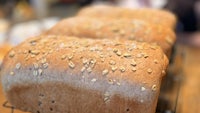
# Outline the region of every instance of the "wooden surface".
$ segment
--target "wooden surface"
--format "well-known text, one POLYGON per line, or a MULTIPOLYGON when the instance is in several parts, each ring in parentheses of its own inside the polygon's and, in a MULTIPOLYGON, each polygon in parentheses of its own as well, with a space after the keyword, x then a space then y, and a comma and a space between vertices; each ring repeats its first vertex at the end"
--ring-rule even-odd
MULTIPOLYGON (((183 74, 182 81, 180 89, 179 98, 178 96, 177 112, 175 113, 200 113, 200 48, 198 49, 193 48, 185 46, 179 46, 184 49, 184 55, 183 70, 183 74)), ((6 100, 3 94, 1 86, 0 87, 0 113, 11 113, 11 109, 3 107, 2 105, 6 100)), ((14 110, 14 113, 25 113, 18 110, 14 110)), ((178 60, 177 58, 176 60, 178 60)))
POLYGON ((177 108, 177 113, 200 113, 200 48, 194 48, 183 46, 181 47, 183 47, 185 51, 184 56, 183 73, 183 79, 181 85, 178 101, 177 108))

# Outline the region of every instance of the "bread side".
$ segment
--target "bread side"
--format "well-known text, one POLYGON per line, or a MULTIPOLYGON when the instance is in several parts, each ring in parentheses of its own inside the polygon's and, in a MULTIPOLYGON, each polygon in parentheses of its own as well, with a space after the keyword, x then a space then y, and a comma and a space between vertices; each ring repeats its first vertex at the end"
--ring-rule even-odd
POLYGON ((88 6, 82 9, 78 12, 77 16, 91 17, 102 18, 102 17, 120 19, 118 18, 123 18, 138 19, 143 20, 150 23, 157 24, 157 25, 159 24, 168 28, 174 29, 176 25, 176 16, 170 12, 166 10, 162 10, 146 8, 132 9, 119 7, 111 6, 101 5, 97 5, 95 6, 88 6))
POLYGON ((155 43, 156 43, 160 46, 167 55, 170 56, 170 54, 171 48, 174 43, 176 39, 174 32, 170 29, 162 27, 164 26, 151 24, 143 21, 134 19, 130 20, 124 19, 117 19, 119 20, 112 19, 108 20, 95 18, 79 17, 74 17, 76 18, 71 18, 65 19, 56 24, 56 25, 45 33, 45 34, 50 35, 63 35, 83 37, 98 38, 96 39, 106 38, 110 38, 112 39, 117 38, 133 40, 155 43))
POLYGON ((145 43, 131 41, 117 40, 111 40, 105 39, 101 40, 81 39, 73 37, 61 36, 41 36, 34 38, 28 40, 11 50, 6 56, 3 62, 1 73, 2 83, 4 91, 9 102, 18 109, 35 113, 47 113, 51 112, 64 113, 68 112, 79 113, 122 113, 126 112, 137 113, 154 113, 159 93, 160 83, 167 65, 168 61, 162 50, 158 46, 145 43))

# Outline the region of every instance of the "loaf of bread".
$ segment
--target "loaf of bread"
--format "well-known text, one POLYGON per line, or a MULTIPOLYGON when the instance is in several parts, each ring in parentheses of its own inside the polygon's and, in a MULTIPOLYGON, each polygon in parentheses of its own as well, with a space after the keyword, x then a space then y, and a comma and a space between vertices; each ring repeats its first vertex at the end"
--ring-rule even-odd
POLYGON ((159 24, 168 28, 174 29, 176 24, 176 19, 175 15, 168 11, 164 10, 153 9, 149 8, 145 8, 133 9, 118 7, 113 6, 99 5, 89 6, 82 9, 78 12, 77 16, 93 17, 100 18, 113 18, 117 19, 121 18, 138 19, 146 21, 150 23, 156 24, 157 25, 159 24))
POLYGON ((3 59, 6 54, 12 47, 10 44, 5 43, 5 44, 0 45, 0 66, 1 64, 1 63, 3 59))
POLYGON ((106 39, 96 40, 84 38, 80 38, 65 36, 55 36, 42 36, 29 39, 13 49, 7 54, 3 62, 1 74, 3 89, 8 100, 15 108, 34 113, 102 113, 155 113, 155 110, 159 93, 160 83, 168 63, 167 58, 160 48, 160 47, 153 44, 123 40, 110 40, 106 39))
POLYGON ((160 46, 167 55, 168 56, 170 56, 172 46, 174 43, 176 39, 175 34, 171 29, 163 27, 164 26, 151 24, 143 21, 134 19, 130 20, 124 19, 117 19, 119 20, 114 19, 105 21, 104 19, 91 18, 83 17, 73 17, 71 18, 65 19, 56 24, 56 25, 45 33, 45 34, 50 35, 60 35, 75 36, 82 37, 97 38, 101 39, 102 38, 110 38, 112 39, 117 38, 126 39, 156 43, 160 46))

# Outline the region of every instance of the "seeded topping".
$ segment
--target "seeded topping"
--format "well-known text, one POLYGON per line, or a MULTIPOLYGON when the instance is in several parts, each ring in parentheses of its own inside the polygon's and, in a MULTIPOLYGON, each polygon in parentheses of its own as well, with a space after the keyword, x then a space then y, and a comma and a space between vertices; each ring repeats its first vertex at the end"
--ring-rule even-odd
POLYGON ((71 61, 70 60, 68 64, 71 69, 74 69, 75 68, 75 64, 71 61))
POLYGON ((11 58, 15 56, 15 52, 13 51, 12 50, 9 54, 10 59, 11 58))
POLYGON ((111 65, 115 65, 117 63, 113 60, 110 60, 109 64, 111 65))
POLYGON ((144 55, 140 53, 135 56, 138 58, 140 58, 144 55))
POLYGON ((49 63, 48 65, 48 63, 44 63, 43 66, 44 69, 48 68, 49 63))
POLYGON ((141 91, 145 91, 147 89, 145 87, 141 87, 141 91))
POLYGON ((110 79, 109 78, 108 83, 112 85, 114 83, 112 79, 110 79))
POLYGON ((158 64, 158 60, 156 58, 154 61, 155 64, 158 64))
POLYGON ((34 70, 33 73, 34 76, 37 76, 38 75, 38 71, 36 70, 34 70))
POLYGON ((110 72, 106 69, 102 71, 102 75, 104 75, 104 76, 108 74, 110 72))
POLYGON ((16 69, 20 69, 21 65, 21 63, 17 63, 16 65, 16 69))
POLYGON ((41 52, 38 50, 31 50, 31 54, 36 55, 37 55, 41 52))
POLYGON ((36 63, 33 63, 34 69, 38 69, 39 67, 40 66, 36 63))
POLYGON ((81 70, 82 74, 86 69, 85 67, 82 67, 81 70))
POLYGON ((47 59, 46 61, 46 58, 43 58, 41 61, 42 64, 46 63, 47 59))
POLYGON ((131 64, 132 66, 136 66, 137 64, 135 60, 133 60, 135 59, 131 60, 131 64))
POLYGON ((91 73, 92 72, 92 68, 90 67, 88 67, 87 70, 88 73, 91 73))
POLYGON ((94 78, 90 81, 95 82, 98 80, 95 78, 94 78))
POLYGON ((153 90, 151 91, 156 91, 157 87, 156 85, 153 85, 151 89, 153 90))
POLYGON ((115 53, 119 52, 118 51, 118 49, 114 48, 113 51, 115 53))
POLYGON ((68 56, 68 60, 71 60, 73 58, 73 54, 69 54, 68 56))
POLYGON ((124 55, 123 56, 127 58, 127 57, 131 57, 131 54, 129 53, 124 53, 124 55))
POLYGON ((66 58, 66 55, 62 55, 61 58, 63 60, 67 59, 66 58))
POLYGON ((13 77, 14 73, 13 70, 12 72, 11 70, 10 75, 12 75, 13 77))
POLYGON ((152 73, 152 69, 150 68, 146 71, 150 74, 152 73))
POLYGON ((42 69, 38 69, 38 75, 42 75, 43 70, 42 69))
POLYGON ((162 74, 165 75, 166 74, 165 70, 162 70, 162 74))
POLYGON ((125 72, 126 68, 125 70, 125 67, 121 66, 120 69, 121 72, 125 72))
POLYGON ((111 68, 114 73, 117 69, 117 67, 116 66, 112 66, 111 68))
POLYGON ((173 41, 169 36, 165 38, 168 44, 171 44, 169 45, 173 44, 173 41))
POLYGON ((136 70, 136 67, 133 67, 132 70, 134 72, 136 72, 137 68, 136 70))
POLYGON ((118 50, 116 53, 118 56, 121 56, 122 53, 120 53, 122 52, 118 50))
POLYGON ((82 60, 83 64, 87 64, 88 62, 88 60, 84 58, 82 60))

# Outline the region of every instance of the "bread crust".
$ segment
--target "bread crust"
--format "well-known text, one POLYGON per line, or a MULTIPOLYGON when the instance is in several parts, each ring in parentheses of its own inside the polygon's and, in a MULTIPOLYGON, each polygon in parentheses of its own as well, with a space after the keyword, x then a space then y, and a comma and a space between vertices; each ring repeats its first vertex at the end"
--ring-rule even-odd
POLYGON ((173 29, 176 27, 176 23, 177 21, 176 16, 172 13, 166 10, 147 8, 142 8, 134 9, 119 7, 112 6, 106 5, 96 5, 92 6, 88 6, 84 8, 83 8, 78 12, 77 16, 87 17, 91 17, 102 18, 102 17, 119 19, 122 18, 137 19, 145 21, 149 23, 155 24, 157 25, 161 25, 165 27, 173 29))
POLYGON ((139 20, 135 19, 106 19, 93 18, 85 17, 71 17, 73 18, 68 18, 63 20, 59 22, 53 27, 44 34, 51 35, 65 35, 69 36, 86 37, 97 39, 109 38, 112 39, 118 38, 125 39, 155 43, 159 45, 167 55, 169 58, 171 51, 171 49, 175 42, 176 38, 175 34, 171 29, 167 28, 164 27, 160 25, 156 25, 139 20))
POLYGON ((11 50, 6 56, 3 62, 1 73, 1 77, 3 89, 9 102, 18 109, 35 113, 47 113, 51 112, 64 113, 68 112, 71 113, 122 113, 126 112, 137 113, 154 113, 159 93, 160 83, 168 63, 168 59, 162 51, 159 46, 154 45, 141 42, 122 40, 115 40, 101 39, 103 40, 82 39, 74 37, 64 36, 41 36, 29 39, 11 50))

